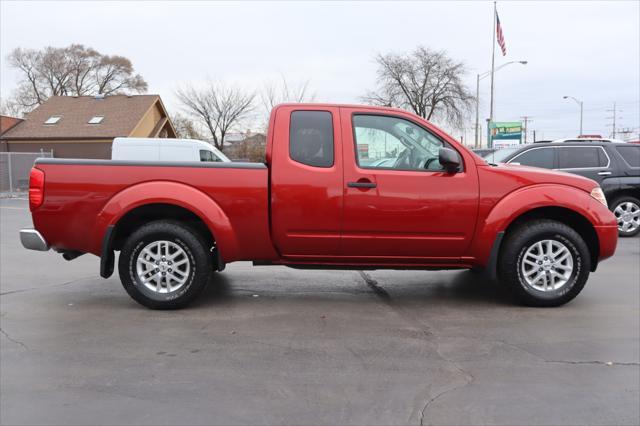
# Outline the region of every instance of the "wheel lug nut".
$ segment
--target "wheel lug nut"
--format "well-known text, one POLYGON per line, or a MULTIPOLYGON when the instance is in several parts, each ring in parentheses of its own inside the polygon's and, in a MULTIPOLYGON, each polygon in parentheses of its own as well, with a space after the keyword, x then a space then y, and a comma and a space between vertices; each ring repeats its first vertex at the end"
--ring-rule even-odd
POLYGON ((156 265, 160 265, 158 264, 161 262, 157 261, 155 263, 156 265))
POLYGON ((166 272, 162 272, 162 276, 166 276, 166 272))
POLYGON ((162 257, 162 261, 165 261, 166 260, 165 257, 162 257))
POLYGON ((540 264, 544 263, 542 261, 538 261, 538 264, 542 265, 540 264))
POLYGON ((168 265, 172 265, 172 261, 170 261, 169 260, 168 265))
POLYGON ((542 271, 543 269, 544 268, 539 268, 538 271, 542 271))
POLYGON ((170 268, 168 268, 168 272, 172 272, 172 269, 170 268))

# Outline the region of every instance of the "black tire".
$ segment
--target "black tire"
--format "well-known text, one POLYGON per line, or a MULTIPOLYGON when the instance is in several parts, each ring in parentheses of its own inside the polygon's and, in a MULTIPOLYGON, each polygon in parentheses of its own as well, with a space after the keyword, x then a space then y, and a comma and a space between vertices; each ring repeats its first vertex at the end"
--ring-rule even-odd
MULTIPOLYGON (((629 205, 628 203, 634 204, 635 208, 633 209, 640 209, 640 200, 634 197, 628 196, 624 196, 615 199, 612 203, 610 209, 615 214, 617 219, 620 220, 620 215, 616 212, 616 208, 624 204, 629 205)), ((623 230, 623 225, 619 220, 618 225, 619 237, 631 237, 637 235, 640 231, 640 226, 636 226, 635 228, 628 230, 623 230)))
POLYGON ((526 305, 540 307, 550 307, 563 305, 577 296, 582 290, 588 278, 591 267, 591 263, 589 250, 584 240, 575 230, 564 224, 553 220, 542 219, 525 223, 508 233, 502 246, 498 263, 498 274, 500 282, 508 287, 517 300, 526 305), (535 254, 537 249, 533 247, 540 241, 551 241, 564 247, 570 254, 571 258, 562 262, 572 261, 572 269, 554 269, 559 266, 566 267, 563 263, 554 264, 544 256, 541 260, 544 264, 533 266, 525 262, 525 255, 529 249, 533 249, 535 254), (558 270, 566 272, 565 283, 554 290, 545 286, 549 281, 550 274, 558 270), (525 277, 525 272, 534 276, 538 275, 539 271, 546 276, 536 283, 530 284, 525 277))
MULTIPOLYGON (((209 280, 214 270, 213 256, 209 252, 206 242, 197 232, 178 222, 168 221, 155 221, 144 225, 136 230, 126 241, 121 251, 119 259, 119 273, 122 284, 129 295, 140 304, 152 309, 178 309, 186 306, 201 292, 209 280), (174 249, 174 254, 178 252, 181 265, 167 270, 166 275, 174 274, 183 280, 181 285, 179 281, 174 282, 176 289, 171 292, 170 287, 171 278, 165 277, 160 279, 161 272, 155 274, 150 270, 149 275, 144 278, 148 279, 153 275, 157 277, 153 279, 157 286, 155 291, 146 285, 138 275, 139 269, 138 258, 142 257, 144 263, 140 267, 144 268, 149 263, 155 263, 151 258, 141 253, 145 247, 153 252, 153 245, 150 249, 148 245, 159 241, 158 255, 161 255, 161 247, 170 247, 165 250, 174 249), (145 258, 152 261, 147 262, 145 258), (186 259, 187 263, 182 262, 186 259)), ((155 271, 171 267, 171 261, 163 262, 155 271)))

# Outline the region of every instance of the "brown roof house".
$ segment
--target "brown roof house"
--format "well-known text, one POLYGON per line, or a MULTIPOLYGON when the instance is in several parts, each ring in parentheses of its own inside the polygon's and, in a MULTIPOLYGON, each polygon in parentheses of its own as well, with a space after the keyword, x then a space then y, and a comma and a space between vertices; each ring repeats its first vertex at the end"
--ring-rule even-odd
POLYGON ((158 95, 115 95, 111 96, 54 96, 28 114, 24 120, 5 132, 0 137, 0 151, 17 152, 52 152, 54 157, 63 158, 82 158, 105 159, 111 158, 111 145, 115 137, 154 137, 176 138, 176 132, 158 95))
POLYGON ((2 115, 0 115, 0 135, 4 134, 7 131, 24 120, 14 117, 2 115))

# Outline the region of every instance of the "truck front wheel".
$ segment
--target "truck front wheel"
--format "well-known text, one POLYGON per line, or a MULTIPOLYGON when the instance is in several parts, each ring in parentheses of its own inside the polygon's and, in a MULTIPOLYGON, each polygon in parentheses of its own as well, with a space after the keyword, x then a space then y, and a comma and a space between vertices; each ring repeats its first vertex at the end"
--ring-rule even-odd
POLYGON ((153 309, 176 309, 186 306, 200 293, 208 281, 214 268, 212 258, 203 239, 194 231, 178 222, 168 221, 154 221, 140 227, 126 240, 119 257, 119 273, 122 284, 129 295, 140 304, 153 309))
POLYGON ((588 247, 581 236, 574 230, 565 224, 551 220, 535 220, 524 224, 509 232, 505 239, 501 252, 498 267, 499 280, 508 286, 517 299, 526 305, 543 307, 558 306, 567 303, 580 293, 587 281, 590 269, 590 259, 588 247))

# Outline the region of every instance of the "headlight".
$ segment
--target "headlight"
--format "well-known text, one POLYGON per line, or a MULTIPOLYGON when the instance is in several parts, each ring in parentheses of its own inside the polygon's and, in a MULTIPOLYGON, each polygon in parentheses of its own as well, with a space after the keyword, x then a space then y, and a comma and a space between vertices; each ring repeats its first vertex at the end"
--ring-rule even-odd
POLYGON ((601 203, 606 207, 608 207, 607 201, 601 188, 599 186, 594 188, 593 188, 590 194, 592 197, 601 203))

